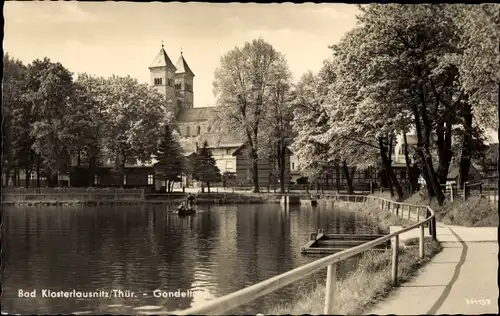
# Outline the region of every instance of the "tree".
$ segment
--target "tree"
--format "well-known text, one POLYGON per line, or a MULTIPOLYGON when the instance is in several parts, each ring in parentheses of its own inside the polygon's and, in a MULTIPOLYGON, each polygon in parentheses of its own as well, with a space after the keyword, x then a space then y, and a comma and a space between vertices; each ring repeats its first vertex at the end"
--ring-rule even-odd
POLYGON ((360 30, 365 35, 363 50, 369 57, 359 78, 365 95, 381 104, 389 102, 387 92, 392 92, 391 97, 395 97, 394 104, 398 103, 411 113, 412 124, 417 132, 418 143, 415 149, 420 158, 423 175, 428 185, 429 193, 437 197, 439 203, 443 204, 444 198, 440 184, 445 182, 453 154, 451 150, 453 126, 458 120, 457 114, 466 95, 457 83, 458 73, 456 66, 450 62, 448 55, 458 52, 456 26, 445 5, 431 5, 425 4, 408 6, 395 4, 385 6, 371 5, 362 8, 362 14, 358 17, 361 24, 360 30), (431 155, 435 143, 437 151, 437 160, 435 165, 431 155))
MULTIPOLYGON (((463 141, 463 156, 460 166, 461 179, 465 179, 470 165, 470 158, 473 154, 468 150, 468 146, 471 141, 467 127, 471 128, 473 116, 481 127, 497 127, 497 132, 500 136, 500 125, 498 120, 500 115, 500 6, 493 4, 482 4, 480 5, 453 5, 453 16, 458 27, 456 30, 460 39, 459 46, 463 53, 453 55, 451 59, 458 67, 460 74, 460 83, 469 96, 469 103, 464 112, 464 122, 466 123, 463 141)), ((500 168, 500 159, 497 163, 497 168, 500 168)))
POLYGON ((155 154, 156 158, 158 162, 155 166, 156 171, 166 183, 166 192, 172 192, 173 188, 173 183, 181 181, 181 177, 183 169, 183 160, 184 158, 179 144, 174 136, 171 128, 168 123, 165 123, 163 129, 163 133, 155 154))
POLYGON ((25 170, 30 170, 32 161, 29 159, 31 150, 31 139, 29 129, 32 117, 31 112, 32 108, 25 103, 23 98, 24 88, 24 82, 26 74, 26 66, 19 61, 12 58, 6 53, 3 58, 3 69, 4 73, 2 95, 2 161, 3 171, 2 175, 8 181, 13 170, 13 184, 18 186, 17 179, 17 170, 24 167, 25 170))
POLYGON ((149 162, 155 150, 162 131, 158 127, 163 120, 171 120, 166 114, 165 103, 161 95, 146 84, 139 84, 135 78, 113 76, 104 81, 104 87, 101 101, 106 107, 106 125, 103 150, 106 158, 114 162, 115 169, 123 176, 126 163, 134 164, 138 161, 149 162))
POLYGON ((214 73, 214 92, 217 96, 217 113, 214 118, 215 126, 221 126, 220 134, 232 131, 245 140, 249 147, 249 158, 252 166, 251 171, 254 192, 259 192, 259 153, 262 124, 269 108, 271 92, 276 79, 285 77, 279 74, 286 71, 286 61, 283 55, 275 50, 270 44, 261 39, 246 42, 243 47, 236 47, 221 58, 221 65, 214 73))
POLYGON ((284 68, 272 73, 273 77, 270 81, 271 83, 269 99, 269 107, 264 120, 262 137, 268 141, 260 141, 264 150, 260 153, 268 155, 271 168, 271 175, 272 179, 277 177, 279 180, 281 193, 285 193, 285 175, 287 168, 288 145, 291 141, 291 127, 290 123, 293 118, 293 110, 291 106, 292 94, 291 74, 286 63, 282 63, 278 66, 284 68))
POLYGON ((103 102, 106 91, 106 80, 101 77, 95 77, 84 73, 79 75, 77 79, 74 83, 75 89, 74 95, 72 101, 72 108, 70 120, 71 129, 70 134, 72 138, 70 150, 74 158, 76 155, 76 165, 79 166, 86 164, 90 172, 86 172, 88 179, 86 182, 93 186, 93 182, 95 171, 95 167, 101 164, 104 160, 103 153, 105 132, 108 118, 106 114, 106 104, 103 102))
POLYGON ((292 129, 295 135, 291 148, 294 153, 298 158, 302 173, 307 176, 310 180, 314 181, 322 175, 327 169, 332 159, 329 154, 329 146, 323 143, 318 141, 316 137, 325 133, 328 129, 327 125, 328 117, 324 109, 321 105, 322 100, 318 91, 319 83, 319 77, 314 75, 312 72, 308 72, 301 77, 295 88, 293 100, 291 107, 293 108, 293 119, 291 123, 292 129))
POLYGON ((221 176, 220 171, 212 154, 208 147, 208 143, 209 142, 205 141, 200 149, 194 154, 193 159, 193 179, 202 182, 202 192, 204 192, 204 188, 203 184, 207 184, 208 191, 210 194, 210 183, 217 182, 221 181, 221 176))
MULTIPOLYGON (((26 80, 26 92, 23 96, 27 104, 31 105, 32 124, 30 127, 30 131, 33 141, 31 147, 38 156, 44 161, 45 171, 48 176, 49 184, 51 186, 57 185, 57 180, 58 174, 67 172, 71 163, 69 149, 70 140, 69 131, 71 127, 67 120, 71 117, 70 113, 71 107, 69 102, 73 94, 73 89, 72 74, 63 66, 59 63, 52 63, 47 57, 42 60, 36 60, 28 66, 26 80)), ((25 168, 26 179, 30 176, 32 169, 25 168)))

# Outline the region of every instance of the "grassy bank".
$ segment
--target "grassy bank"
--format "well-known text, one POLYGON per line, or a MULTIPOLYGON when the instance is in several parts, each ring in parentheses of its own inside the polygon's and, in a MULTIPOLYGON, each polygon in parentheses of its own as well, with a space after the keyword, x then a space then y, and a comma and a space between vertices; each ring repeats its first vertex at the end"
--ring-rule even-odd
POLYGON ((497 204, 490 201, 484 197, 474 196, 470 197, 467 201, 463 201, 460 197, 453 201, 445 201, 444 206, 439 206, 435 199, 431 200, 424 198, 421 194, 417 193, 405 200, 406 203, 426 205, 430 205, 432 209, 436 212, 436 217, 439 222, 450 225, 457 225, 469 227, 497 227, 499 223, 498 208, 497 204))
POLYGON ((366 204, 358 203, 352 203, 339 201, 335 201, 335 206, 345 210, 348 210, 359 213, 364 214, 370 217, 370 219, 377 223, 382 230, 387 233, 389 232, 389 226, 400 226, 405 227, 415 223, 406 219, 404 219, 397 215, 387 210, 382 210, 379 206, 375 205, 366 204))
MULTIPOLYGON (((380 252, 369 252, 362 253, 357 269, 351 272, 343 279, 338 281, 334 300, 336 308, 334 314, 353 315, 359 315, 368 309, 382 298, 386 297, 394 287, 391 283, 391 259, 392 251, 380 252)), ((408 239, 400 252, 398 274, 399 283, 409 280, 417 271, 421 267, 443 249, 438 243, 426 238, 425 245, 425 256, 424 260, 419 260, 418 240, 408 239)), ((316 288, 308 292, 301 293, 296 301, 290 304, 283 304, 276 306, 265 313, 274 315, 285 314, 299 315, 304 314, 322 314, 325 300, 325 284, 318 284, 316 288)))

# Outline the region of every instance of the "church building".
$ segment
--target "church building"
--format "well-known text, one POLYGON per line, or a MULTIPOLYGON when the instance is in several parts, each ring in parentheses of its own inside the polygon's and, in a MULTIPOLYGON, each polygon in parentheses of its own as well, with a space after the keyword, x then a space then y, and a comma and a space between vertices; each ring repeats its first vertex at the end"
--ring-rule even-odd
MULTIPOLYGON (((186 157, 195 152, 197 147, 207 141, 221 173, 231 176, 228 185, 250 185, 249 171, 241 168, 249 168, 243 140, 235 136, 227 139, 223 142, 219 142, 207 122, 213 113, 214 107, 194 107, 194 74, 182 52, 174 66, 163 45, 153 62, 149 67, 150 73, 150 83, 158 92, 164 95, 168 110, 175 115, 177 128, 181 137, 181 146, 186 157)), ((259 182, 262 186, 266 186, 272 181, 269 176, 270 166, 263 161, 259 166, 259 182)), ((287 172, 287 182, 290 180, 287 172)))

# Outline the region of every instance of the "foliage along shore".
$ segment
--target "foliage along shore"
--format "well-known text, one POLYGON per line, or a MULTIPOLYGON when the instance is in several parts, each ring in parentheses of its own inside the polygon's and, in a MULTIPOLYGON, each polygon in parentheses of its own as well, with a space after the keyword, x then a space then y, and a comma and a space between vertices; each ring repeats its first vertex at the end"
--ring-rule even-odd
POLYGON ((470 227, 496 227, 499 225, 498 202, 489 201, 488 197, 476 196, 471 197, 464 201, 459 198, 452 202, 447 200, 445 202, 441 207, 434 199, 430 201, 426 199, 419 194, 415 194, 405 201, 407 203, 429 205, 436 213, 437 220, 444 224, 451 225, 456 225, 470 227))

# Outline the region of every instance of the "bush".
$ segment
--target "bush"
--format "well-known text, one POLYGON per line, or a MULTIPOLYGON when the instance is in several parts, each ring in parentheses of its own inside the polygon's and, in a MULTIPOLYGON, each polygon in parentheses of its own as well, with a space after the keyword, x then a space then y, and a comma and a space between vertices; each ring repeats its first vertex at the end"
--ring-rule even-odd
POLYGON ((472 196, 466 202, 459 198, 452 202, 446 200, 443 206, 439 206, 435 200, 430 201, 426 199, 418 193, 416 193, 404 202, 412 204, 430 205, 432 209, 436 212, 436 216, 437 220, 445 224, 472 227, 495 227, 499 225, 498 209, 496 204, 483 197, 477 196, 472 196))

